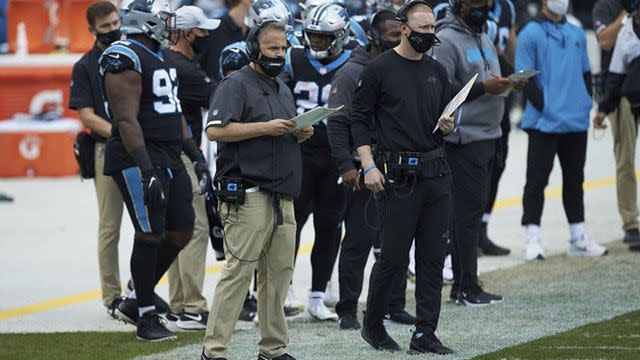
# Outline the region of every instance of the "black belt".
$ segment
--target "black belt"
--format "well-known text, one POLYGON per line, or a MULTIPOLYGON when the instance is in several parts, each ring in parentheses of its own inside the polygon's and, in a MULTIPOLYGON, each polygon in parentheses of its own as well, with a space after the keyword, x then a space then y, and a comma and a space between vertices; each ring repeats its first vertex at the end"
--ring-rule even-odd
POLYGON ((390 164, 397 163, 401 160, 402 153, 403 154, 411 153, 412 155, 420 157, 421 162, 425 162, 441 158, 445 158, 446 154, 444 148, 440 147, 433 150, 424 153, 414 152, 399 152, 383 151, 379 153, 383 156, 382 160, 390 164))

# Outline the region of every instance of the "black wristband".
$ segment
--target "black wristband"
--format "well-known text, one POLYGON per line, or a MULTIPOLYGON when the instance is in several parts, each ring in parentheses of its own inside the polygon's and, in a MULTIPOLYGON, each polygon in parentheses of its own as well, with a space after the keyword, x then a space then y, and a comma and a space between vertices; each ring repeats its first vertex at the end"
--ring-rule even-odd
POLYGON ((204 161, 204 157, 193 138, 191 138, 184 141, 182 147, 183 152, 187 155, 192 162, 200 162, 204 161))
POLYGON ((129 152, 129 154, 134 162, 140 169, 143 174, 149 172, 153 170, 153 166, 149 156, 144 145, 129 152))

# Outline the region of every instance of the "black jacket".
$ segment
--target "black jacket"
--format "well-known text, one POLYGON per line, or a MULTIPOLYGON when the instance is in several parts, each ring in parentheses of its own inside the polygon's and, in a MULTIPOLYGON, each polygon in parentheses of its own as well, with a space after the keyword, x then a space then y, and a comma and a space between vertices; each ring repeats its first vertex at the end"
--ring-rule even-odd
POLYGON ((348 123, 348 118, 351 112, 351 104, 361 73, 365 65, 374 58, 365 50, 361 48, 357 48, 353 52, 349 60, 334 76, 332 80, 331 91, 328 104, 330 108, 344 106, 344 108, 329 118, 327 129, 332 156, 337 160, 339 173, 342 174, 357 167, 358 161, 354 153, 355 151, 352 139, 352 135, 348 123))

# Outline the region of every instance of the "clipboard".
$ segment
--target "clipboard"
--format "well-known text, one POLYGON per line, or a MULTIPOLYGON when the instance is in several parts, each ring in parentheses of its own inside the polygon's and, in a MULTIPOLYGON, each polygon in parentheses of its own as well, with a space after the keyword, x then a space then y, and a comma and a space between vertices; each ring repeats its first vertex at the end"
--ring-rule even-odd
MULTIPOLYGON (((478 76, 477 72, 459 92, 455 95, 453 99, 448 103, 443 112, 438 119, 438 120, 443 117, 450 117, 466 100, 472 87, 474 84, 478 76)), ((434 133, 438 130, 439 126, 437 123, 432 133, 434 133)))
POLYGON ((321 121, 327 118, 334 113, 342 109, 345 106, 343 105, 336 108, 317 107, 309 111, 299 115, 290 120, 296 123, 295 130, 299 130, 307 127, 312 126, 321 121))

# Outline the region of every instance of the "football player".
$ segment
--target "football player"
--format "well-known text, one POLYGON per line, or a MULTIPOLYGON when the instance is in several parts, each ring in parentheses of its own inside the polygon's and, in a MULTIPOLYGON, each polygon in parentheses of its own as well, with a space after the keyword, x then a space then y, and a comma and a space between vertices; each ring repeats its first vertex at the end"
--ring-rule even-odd
POLYGON ((203 156, 188 130, 177 95, 177 74, 175 66, 164 58, 161 50, 176 42, 178 33, 175 27, 175 16, 168 0, 135 0, 121 11, 122 31, 128 38, 114 43, 102 53, 99 61, 104 91, 114 125, 105 150, 105 174, 113 177, 121 192, 135 229, 134 242, 130 264, 135 290, 116 309, 116 317, 137 325, 137 339, 148 341, 161 341, 175 338, 174 334, 164 326, 153 304, 154 287, 192 236, 194 224, 191 182, 180 157, 183 151, 192 160, 202 191, 209 184, 210 178, 203 156))
MULTIPOLYGON (((338 181, 339 177, 336 161, 331 156, 325 123, 321 122, 315 126, 315 135, 301 146, 303 162, 303 178, 302 193, 295 202, 296 220, 298 227, 296 243, 298 249, 300 238, 300 232, 310 213, 314 213, 315 240, 311 256, 312 272, 312 284, 308 312, 311 317, 321 320, 338 320, 337 315, 328 309, 324 304, 325 291, 331 275, 338 249, 340 232, 339 223, 340 213, 344 201, 338 181)), ((293 47, 287 53, 285 67, 286 82, 292 90, 298 113, 300 114, 320 106, 326 106, 331 89, 331 80, 336 71, 347 62, 352 52, 344 48, 349 40, 349 17, 344 6, 334 3, 327 3, 313 8, 307 15, 303 24, 304 47, 293 47)), ((285 306, 295 307, 295 298, 291 289, 285 306)))

